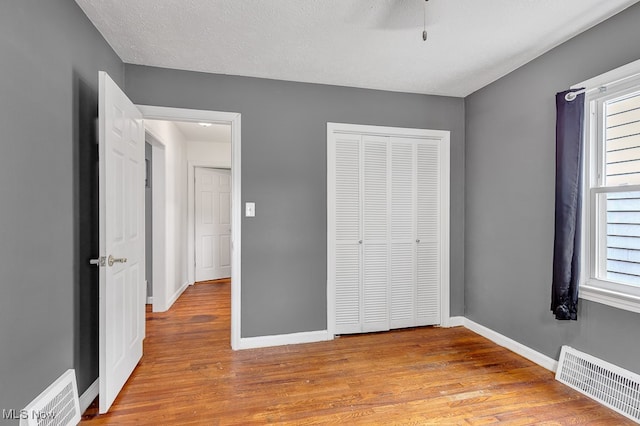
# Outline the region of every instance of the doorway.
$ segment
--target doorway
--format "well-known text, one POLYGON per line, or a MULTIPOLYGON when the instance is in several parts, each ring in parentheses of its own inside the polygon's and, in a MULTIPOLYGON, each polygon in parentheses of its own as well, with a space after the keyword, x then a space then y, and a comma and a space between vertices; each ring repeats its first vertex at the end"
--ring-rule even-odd
MULTIPOLYGON (((240 341, 240 331, 241 249, 241 132, 241 115, 237 113, 184 109, 138 105, 138 107, 146 120, 160 120, 186 122, 222 124, 229 126, 231 143, 231 178, 233 185, 231 192, 231 342, 232 349, 239 349, 240 341)), ((187 278, 184 286, 180 281, 176 282, 175 267, 171 273, 166 274, 167 282, 172 281, 180 289, 195 282, 194 258, 195 254, 193 241, 194 237, 191 226, 193 222, 192 205, 188 200, 186 204, 187 217, 188 241, 184 250, 185 256, 184 263, 187 267, 187 278)), ((214 167, 220 167, 220 164, 200 164, 198 160, 190 161, 183 160, 187 163, 187 173, 186 180, 188 198, 193 198, 194 179, 195 167, 201 166, 214 167)), ((154 312, 157 298, 167 309, 173 301, 174 295, 163 292, 154 276, 153 285, 153 292, 154 312)), ((180 225, 174 217, 166 217, 164 221, 167 237, 171 236, 180 225)), ((156 264, 156 246, 154 233, 154 268, 156 264)), ((154 176, 158 165, 154 158, 153 166, 154 176)), ((156 214, 158 210, 154 210, 154 223, 159 222, 156 214)), ((164 250, 165 254, 170 244, 165 244, 164 250)), ((182 261, 175 258, 176 263, 182 261)), ((167 260, 173 258, 166 256, 167 260)))
POLYGON ((145 159, 146 165, 145 212, 145 248, 147 287, 146 303, 150 305, 154 311, 166 311, 169 306, 165 298, 167 282, 167 248, 166 244, 167 238, 166 213, 166 151, 164 143, 148 129, 145 129, 145 159))
POLYGON ((152 180, 153 148, 151 144, 145 140, 145 266, 146 288, 146 304, 153 304, 153 226, 153 199, 152 180))

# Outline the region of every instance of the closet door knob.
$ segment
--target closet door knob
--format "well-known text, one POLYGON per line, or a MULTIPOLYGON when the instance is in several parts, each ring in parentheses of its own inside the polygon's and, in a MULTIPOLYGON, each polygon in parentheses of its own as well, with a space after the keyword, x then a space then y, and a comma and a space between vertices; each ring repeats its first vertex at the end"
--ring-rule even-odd
POLYGON ((420 243, 420 239, 416 239, 416 243, 420 243))

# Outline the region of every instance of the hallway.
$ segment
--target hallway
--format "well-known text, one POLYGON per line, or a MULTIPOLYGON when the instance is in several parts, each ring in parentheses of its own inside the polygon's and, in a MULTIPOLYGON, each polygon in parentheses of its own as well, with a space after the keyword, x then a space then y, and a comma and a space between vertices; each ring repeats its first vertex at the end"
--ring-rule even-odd
POLYGON ((292 424, 390 424, 491 424, 501 422, 512 424, 633 424, 632 422, 555 381, 552 373, 461 327, 448 329, 427 327, 363 335, 344 336, 328 342, 240 351, 230 350, 230 281, 224 280, 191 286, 167 313, 147 313, 147 336, 142 360, 107 415, 95 416, 94 406, 85 413, 82 424, 91 425, 153 424, 157 425, 188 424, 194 425, 287 423, 292 424))

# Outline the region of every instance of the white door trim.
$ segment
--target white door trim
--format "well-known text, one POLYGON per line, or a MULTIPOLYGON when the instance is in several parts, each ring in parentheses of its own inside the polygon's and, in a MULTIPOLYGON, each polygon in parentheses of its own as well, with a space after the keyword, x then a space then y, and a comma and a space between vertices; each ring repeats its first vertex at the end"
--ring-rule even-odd
POLYGON ((151 129, 145 128, 145 139, 152 147, 152 159, 153 163, 152 174, 152 209, 153 213, 152 228, 152 236, 146 236, 152 238, 153 247, 152 254, 152 280, 153 296, 151 301, 153 312, 165 312, 169 307, 169 299, 167 295, 167 260, 168 256, 166 242, 167 229, 166 216, 166 168, 167 164, 166 151, 166 143, 155 133, 151 129))
POLYGON ((330 338, 335 337, 335 283, 331 278, 335 273, 335 265, 332 261, 335 257, 334 241, 335 205, 335 195, 334 191, 336 182, 335 169, 333 162, 335 158, 334 146, 332 142, 337 134, 354 134, 405 137, 439 141, 442 145, 441 156, 441 179, 442 185, 440 195, 441 234, 440 245, 441 260, 440 269, 441 284, 440 293, 440 326, 447 327, 449 323, 450 309, 450 131, 406 128, 327 122, 327 129, 327 330, 330 338))
MULTIPOLYGON (((231 170, 224 161, 208 161, 194 160, 192 161, 188 161, 188 212, 187 216, 188 236, 188 251, 187 255, 188 269, 188 281, 191 286, 195 283, 195 271, 196 267, 195 262, 195 169, 198 167, 210 168, 226 170, 231 170)), ((232 192, 234 183, 232 178, 232 192)))
MULTIPOLYGON (((232 161, 232 270, 231 297, 231 346, 234 350, 239 349, 241 334, 241 246, 241 222, 242 218, 241 211, 241 113, 187 109, 141 105, 137 105, 145 119, 167 120, 172 121, 211 122, 231 125, 232 161)), ((193 269, 189 266, 188 271, 193 269)))

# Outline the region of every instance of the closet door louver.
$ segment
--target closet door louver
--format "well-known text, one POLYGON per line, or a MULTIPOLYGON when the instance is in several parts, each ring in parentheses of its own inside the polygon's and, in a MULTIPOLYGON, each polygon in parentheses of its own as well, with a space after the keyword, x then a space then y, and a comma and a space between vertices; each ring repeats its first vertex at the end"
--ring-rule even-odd
POLYGON ((335 142, 335 274, 335 323, 336 333, 356 333, 361 331, 361 246, 360 241, 361 227, 360 223, 361 205, 360 185, 361 177, 360 145, 361 137, 357 135, 337 135, 335 142))
POLYGON ((416 144, 417 162, 417 193, 416 197, 417 207, 417 263, 417 275, 416 279, 417 291, 417 325, 431 325, 440 323, 440 249, 441 228, 440 205, 440 145, 435 141, 421 141, 416 144))
POLYGON ((387 152, 389 141, 387 137, 372 136, 364 135, 362 139, 362 167, 363 171, 362 188, 363 205, 362 212, 363 234, 363 313, 362 331, 380 331, 389 329, 388 312, 388 255, 387 234, 388 230, 387 195, 387 152))
POLYGON ((415 146, 412 141, 400 138, 393 138, 391 145, 391 194, 390 237, 390 265, 391 271, 389 284, 390 306, 390 328, 398 328, 414 326, 416 322, 415 249, 416 245, 415 218, 415 146))

